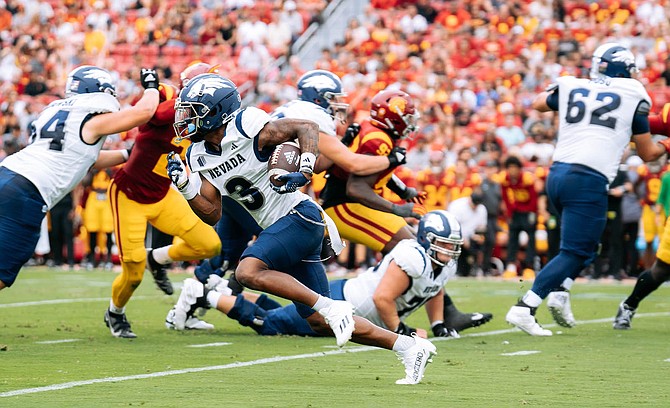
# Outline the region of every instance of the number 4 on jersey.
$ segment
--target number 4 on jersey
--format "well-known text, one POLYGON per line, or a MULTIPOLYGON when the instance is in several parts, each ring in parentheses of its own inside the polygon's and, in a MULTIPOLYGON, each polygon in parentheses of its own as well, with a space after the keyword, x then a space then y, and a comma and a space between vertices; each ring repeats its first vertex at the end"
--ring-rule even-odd
POLYGON ((70 111, 61 110, 56 113, 41 129, 39 134, 41 139, 51 139, 49 147, 50 150, 61 151, 63 150, 63 142, 65 135, 64 127, 70 111))

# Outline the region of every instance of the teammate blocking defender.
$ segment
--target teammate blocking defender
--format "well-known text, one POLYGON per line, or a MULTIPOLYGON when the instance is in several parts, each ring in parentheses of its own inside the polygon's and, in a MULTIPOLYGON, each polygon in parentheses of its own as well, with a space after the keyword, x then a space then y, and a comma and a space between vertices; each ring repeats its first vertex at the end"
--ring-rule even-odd
POLYGON ((538 274, 531 288, 506 315, 507 322, 534 336, 551 336, 552 332, 541 327, 535 319, 535 311, 548 295, 548 306, 555 320, 560 326, 571 327, 575 325, 570 305, 569 289, 583 268, 592 262, 606 222, 608 184, 615 178, 623 152, 631 140, 635 142, 638 154, 645 161, 655 160, 670 149, 670 139, 656 144, 651 137, 648 117, 652 101, 641 83, 631 77, 637 70, 634 56, 627 48, 615 43, 606 43, 597 48, 593 54, 590 80, 567 76, 559 77, 548 90, 538 95, 533 102, 533 107, 542 112, 553 110, 560 113, 558 140, 546 186, 547 196, 561 218, 561 237, 560 252, 538 274))
MULTIPOLYGON (((109 308, 105 311, 104 320, 113 336, 123 338, 135 338, 136 334, 132 330, 125 313, 126 306, 136 289, 142 282, 145 266, 149 268, 159 288, 170 296, 174 291, 167 275, 166 264, 176 261, 191 261, 210 257, 220 252, 220 242, 213 228, 197 217, 180 194, 170 187, 171 182, 164 171, 169 153, 175 151, 183 154, 186 146, 176 142, 173 129, 175 100, 178 90, 170 85, 159 83, 160 103, 154 115, 149 122, 141 126, 127 164, 116 173, 109 188, 109 192, 122 271, 113 282, 109 308), (181 238, 171 245, 146 251, 145 240, 147 222, 169 235, 181 238)), ((186 68, 181 76, 183 84, 200 73, 213 71, 217 68, 202 62, 186 68)), ((199 325, 196 319, 189 321, 193 327, 199 325)))
POLYGON ((405 366, 405 377, 396 383, 415 384, 421 380, 426 366, 436 352, 435 346, 425 339, 396 334, 372 324, 365 319, 353 315, 353 306, 348 302, 329 299, 328 281, 320 258, 322 239, 327 228, 334 252, 339 253, 343 246, 338 233, 332 222, 310 197, 296 190, 310 181, 318 151, 318 127, 314 122, 294 119, 271 120, 265 112, 253 107, 242 109, 240 96, 235 85, 229 80, 213 74, 204 74, 193 79, 181 92, 176 105, 175 129, 178 137, 190 137, 193 143, 186 155, 193 176, 187 177, 183 164, 177 155, 168 162, 168 174, 199 217, 211 224, 217 223, 221 213, 221 195, 229 196, 243 206, 263 229, 254 244, 245 250, 235 273, 239 282, 247 287, 294 301, 298 312, 316 332, 335 335, 338 346, 342 346, 350 339, 365 344, 374 345, 399 352, 405 366), (280 187, 271 186, 268 178, 267 161, 275 146, 283 142, 297 139, 302 149, 299 171, 279 176, 286 184, 280 187))
POLYGON ((6 158, 0 165, 0 290, 13 284, 22 266, 30 259, 40 236, 40 227, 45 214, 81 181, 92 165, 98 168, 111 167, 122 163, 129 157, 126 150, 101 151, 107 135, 129 130, 148 121, 152 116, 158 104, 158 79, 154 69, 142 69, 140 76, 145 93, 134 107, 121 110, 110 73, 103 69, 93 66, 80 66, 69 73, 65 90, 65 99, 54 101, 45 108, 33 124, 32 143, 22 150, 6 158))

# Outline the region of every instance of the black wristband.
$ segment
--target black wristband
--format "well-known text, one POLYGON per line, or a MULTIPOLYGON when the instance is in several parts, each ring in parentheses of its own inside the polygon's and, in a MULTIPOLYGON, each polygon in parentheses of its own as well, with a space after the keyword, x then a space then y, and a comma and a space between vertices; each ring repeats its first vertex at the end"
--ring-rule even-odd
POLYGON ((410 336, 411 334, 416 332, 416 329, 406 325, 405 323, 401 321, 398 326, 394 331, 397 334, 410 336))

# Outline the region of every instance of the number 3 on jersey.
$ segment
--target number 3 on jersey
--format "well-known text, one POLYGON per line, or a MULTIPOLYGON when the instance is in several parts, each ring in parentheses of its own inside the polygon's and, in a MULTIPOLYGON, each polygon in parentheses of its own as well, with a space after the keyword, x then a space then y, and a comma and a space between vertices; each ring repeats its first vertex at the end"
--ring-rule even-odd
MULTIPOLYGON (((53 117, 51 117, 39 131, 39 135, 40 139, 51 139, 49 146, 49 150, 59 151, 63 151, 63 142, 65 135, 64 127, 70 112, 62 110, 56 113, 53 117)), ((33 134, 32 138, 36 137, 33 134)))
MULTIPOLYGON (((596 95, 596 100, 603 103, 600 106, 590 112, 589 124, 603 126, 612 129, 616 127, 617 118, 607 115, 616 109, 621 105, 621 97, 617 94, 609 92, 601 92, 596 95)), ((570 92, 567 104, 568 109, 565 118, 566 122, 572 124, 577 123, 583 120, 587 113, 587 107, 585 102, 590 92, 587 88, 577 88, 570 92)))

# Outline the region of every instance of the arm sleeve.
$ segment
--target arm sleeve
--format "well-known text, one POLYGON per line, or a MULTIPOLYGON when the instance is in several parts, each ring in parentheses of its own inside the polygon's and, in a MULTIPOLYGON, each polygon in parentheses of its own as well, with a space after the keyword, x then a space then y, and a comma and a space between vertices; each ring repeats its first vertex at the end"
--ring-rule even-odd
POLYGON ((549 107, 550 108, 555 111, 559 110, 558 109, 559 97, 559 92, 558 88, 555 88, 555 90, 547 96, 546 102, 549 107))
POLYGON ((152 118, 149 123, 155 126, 165 126, 174 123, 175 116, 175 112, 174 108, 175 104, 175 100, 173 99, 171 100, 165 101, 159 104, 152 118))

